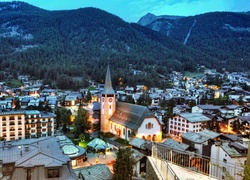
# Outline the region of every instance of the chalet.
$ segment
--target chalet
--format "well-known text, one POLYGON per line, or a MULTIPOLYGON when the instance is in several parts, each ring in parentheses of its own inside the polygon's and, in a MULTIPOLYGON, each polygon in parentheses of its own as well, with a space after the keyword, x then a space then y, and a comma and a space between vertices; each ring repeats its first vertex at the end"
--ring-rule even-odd
POLYGON ((211 146, 214 142, 219 136, 220 134, 217 133, 206 129, 203 129, 205 130, 196 133, 196 132, 189 131, 189 132, 182 134, 182 142, 189 145, 194 148, 196 149, 196 153, 202 155, 209 157, 210 157, 211 150, 211 146))

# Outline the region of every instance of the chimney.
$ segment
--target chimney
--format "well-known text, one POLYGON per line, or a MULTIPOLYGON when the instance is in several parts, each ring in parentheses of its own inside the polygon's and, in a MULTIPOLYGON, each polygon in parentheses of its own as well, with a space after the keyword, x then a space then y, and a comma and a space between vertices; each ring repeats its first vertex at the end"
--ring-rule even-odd
POLYGON ((25 152, 28 152, 29 150, 29 146, 27 144, 25 147, 25 152))

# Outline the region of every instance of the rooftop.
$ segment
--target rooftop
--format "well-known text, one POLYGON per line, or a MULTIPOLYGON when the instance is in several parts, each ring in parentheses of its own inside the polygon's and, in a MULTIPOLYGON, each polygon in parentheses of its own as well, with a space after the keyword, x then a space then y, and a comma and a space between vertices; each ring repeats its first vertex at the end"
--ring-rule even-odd
POLYGON ((202 143, 209 140, 209 139, 213 139, 219 136, 220 134, 217 133, 206 129, 202 131, 195 133, 197 132, 188 131, 190 132, 184 133, 182 134, 182 138, 184 138, 193 142, 198 143, 202 143))
POLYGON ((206 116, 201 113, 180 113, 179 115, 184 118, 190 122, 194 123, 197 122, 202 122, 211 120, 210 118, 206 116))

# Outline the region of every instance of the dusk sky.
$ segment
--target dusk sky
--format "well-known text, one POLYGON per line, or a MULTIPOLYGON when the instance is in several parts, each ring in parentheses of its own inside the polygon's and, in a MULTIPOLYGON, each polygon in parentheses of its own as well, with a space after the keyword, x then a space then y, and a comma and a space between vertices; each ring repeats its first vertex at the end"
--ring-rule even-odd
MULTIPOLYGON (((143 16, 149 12, 158 15, 175 15, 190 16, 207 12, 220 11, 230 11, 237 12, 250 11, 250 0, 20 0, 44 9, 51 10, 61 10, 76 9, 86 7, 96 7, 116 15, 128 22, 136 22, 143 16)), ((12 1, 10 0, 0 0, 1 1, 12 1)))

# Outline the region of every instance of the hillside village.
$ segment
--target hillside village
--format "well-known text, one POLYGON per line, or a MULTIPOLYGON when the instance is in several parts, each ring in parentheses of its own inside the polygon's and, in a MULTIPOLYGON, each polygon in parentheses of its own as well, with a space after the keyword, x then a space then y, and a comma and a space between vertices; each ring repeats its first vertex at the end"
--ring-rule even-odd
MULTIPOLYGON (((118 102, 131 102, 137 104, 146 106, 159 122, 162 129, 162 141, 151 136, 136 134, 128 137, 114 129, 113 134, 119 137, 126 139, 133 148, 138 150, 145 155, 153 156, 152 151, 155 142, 157 145, 159 152, 164 154, 163 158, 182 167, 189 168, 197 172, 214 177, 222 179, 226 178, 225 173, 218 167, 213 166, 205 169, 210 163, 225 167, 228 172, 237 179, 242 179, 236 173, 243 168, 239 165, 235 166, 236 161, 246 164, 249 140, 248 137, 250 133, 250 92, 245 88, 249 86, 248 73, 238 72, 219 74, 206 69, 204 76, 191 78, 185 76, 179 72, 172 72, 168 82, 172 82, 173 87, 164 89, 154 88, 149 88, 142 85, 138 85, 134 87, 129 86, 115 89, 115 94, 118 102), (212 80, 224 83, 219 86, 214 84, 206 84, 212 80), (185 158, 180 161, 180 156, 185 158)), ((72 122, 77 114, 78 108, 82 107, 90 112, 90 120, 92 124, 98 124, 101 120, 101 105, 102 93, 105 89, 106 84, 98 84, 90 82, 92 89, 79 89, 79 91, 64 91, 50 88, 49 86, 42 85, 41 81, 31 81, 28 76, 19 76, 19 80, 23 83, 23 87, 17 88, 6 87, 5 82, 0 83, 1 94, 0 107, 0 137, 5 141, 9 142, 17 140, 37 138, 43 138, 56 135, 59 129, 56 119, 55 110, 60 107, 65 107, 71 111, 72 115, 72 122), (34 107, 45 107, 42 111, 34 110, 34 107), (6 125, 6 120, 11 123, 6 125), (50 112, 45 110, 50 108, 50 112), (37 118, 41 118, 40 122, 37 118)), ((138 166, 144 167, 137 171, 138 177, 146 172, 145 159, 142 158, 138 166)), ((153 129, 153 125, 149 123, 145 127, 153 129)), ((65 140, 59 136, 60 142, 65 140)), ((114 119, 114 126, 118 126, 114 119)), ((127 134, 131 134, 130 129, 127 134)))

